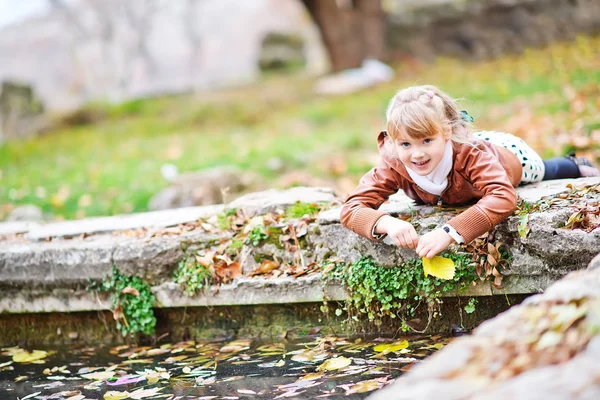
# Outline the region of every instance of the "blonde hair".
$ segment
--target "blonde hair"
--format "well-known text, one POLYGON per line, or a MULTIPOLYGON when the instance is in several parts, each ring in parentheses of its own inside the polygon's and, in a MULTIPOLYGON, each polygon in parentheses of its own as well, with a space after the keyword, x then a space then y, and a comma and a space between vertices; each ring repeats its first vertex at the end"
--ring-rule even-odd
POLYGON ((395 141, 402 135, 402 128, 411 138, 422 139, 450 129, 451 133, 450 137, 454 142, 466 144, 473 144, 473 138, 469 132, 469 124, 464 118, 456 101, 448 95, 436 87, 431 85, 409 87, 398 91, 389 103, 386 113, 388 135, 395 141))

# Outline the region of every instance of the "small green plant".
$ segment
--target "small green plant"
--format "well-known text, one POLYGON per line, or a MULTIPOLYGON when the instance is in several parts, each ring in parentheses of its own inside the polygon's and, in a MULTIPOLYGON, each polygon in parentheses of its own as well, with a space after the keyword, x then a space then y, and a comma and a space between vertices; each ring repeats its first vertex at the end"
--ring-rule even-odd
POLYGON ((226 209, 222 212, 217 215, 217 224, 220 229, 225 230, 229 230, 232 228, 231 223, 231 218, 229 218, 233 216, 237 213, 237 209, 233 208, 229 209, 226 209))
MULTIPOLYGON (((457 267, 454 278, 450 280, 444 280, 431 276, 425 277, 421 259, 409 259, 397 267, 389 268, 380 266, 371 257, 364 257, 351 264, 339 264, 335 269, 330 270, 329 277, 340 279, 348 290, 349 294, 345 309, 356 314, 366 315, 369 321, 373 322, 377 325, 381 324, 384 318, 400 318, 403 322, 415 317, 420 306, 425 304, 429 309, 439 302, 439 297, 444 293, 457 291, 462 292, 474 281, 478 278, 475 271, 475 265, 468 254, 444 254, 443 256, 452 259, 457 267)), ((357 320, 356 315, 351 319, 357 320)))
POLYGON ((269 236, 268 234, 264 232, 264 226, 255 226, 249 233, 245 243, 253 246, 256 247, 259 245, 261 241, 266 240, 269 236))
POLYGON ((304 215, 313 216, 317 215, 321 209, 321 205, 314 203, 305 203, 298 201, 289 207, 286 212, 286 217, 289 219, 294 219, 303 217, 304 215))
POLYGON ((468 314, 474 313, 476 309, 476 305, 478 301, 476 298, 470 298, 469 302, 467 304, 464 308, 465 312, 468 314))
POLYGON ((135 276, 122 275, 114 265, 112 273, 109 279, 105 280, 100 283, 94 283, 87 289, 92 289, 102 292, 107 292, 111 293, 110 299, 113 307, 113 315, 116 321, 117 328, 123 336, 131 335, 140 332, 146 334, 153 334, 156 326, 156 319, 154 315, 153 308, 155 301, 155 296, 151 291, 149 285, 140 278, 135 276))
POLYGON ((174 272, 174 281, 179 284, 185 294, 191 297, 202 291, 213 283, 213 278, 208 267, 201 264, 192 255, 183 259, 179 262, 178 266, 174 272))

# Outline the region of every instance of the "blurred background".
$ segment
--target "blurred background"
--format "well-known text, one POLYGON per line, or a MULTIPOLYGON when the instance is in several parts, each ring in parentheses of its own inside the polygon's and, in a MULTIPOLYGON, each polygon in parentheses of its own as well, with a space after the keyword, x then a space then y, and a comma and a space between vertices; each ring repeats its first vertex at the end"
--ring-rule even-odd
POLYGON ((246 192, 296 186, 329 186, 342 198, 354 188, 359 178, 377 162, 376 135, 383 126, 386 103, 398 89, 415 84, 434 84, 458 99, 473 117, 477 129, 503 130, 520 136, 547 158, 574 150, 600 161, 600 36, 600 0, 20 0, 0 0, 0 220, 60 220, 226 202, 246 192))

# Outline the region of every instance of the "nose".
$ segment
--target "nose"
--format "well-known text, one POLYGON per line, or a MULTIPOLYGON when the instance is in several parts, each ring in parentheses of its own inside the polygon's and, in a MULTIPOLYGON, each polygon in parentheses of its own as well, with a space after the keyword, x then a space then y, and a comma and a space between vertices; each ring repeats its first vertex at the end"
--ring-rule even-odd
POLYGON ((421 158, 425 156, 425 154, 421 149, 417 148, 415 148, 412 154, 413 158, 421 158))

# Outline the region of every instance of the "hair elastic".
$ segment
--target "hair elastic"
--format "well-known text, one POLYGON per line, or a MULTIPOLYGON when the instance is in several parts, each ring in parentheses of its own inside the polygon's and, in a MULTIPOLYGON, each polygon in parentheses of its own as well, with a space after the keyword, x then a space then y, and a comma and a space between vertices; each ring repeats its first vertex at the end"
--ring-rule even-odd
POLYGON ((430 90, 429 89, 426 93, 431 100, 434 97, 434 93, 430 90))
POLYGON ((461 113, 461 117, 464 121, 472 123, 474 122, 474 118, 468 114, 469 113, 465 110, 461 110, 460 113, 461 113))

